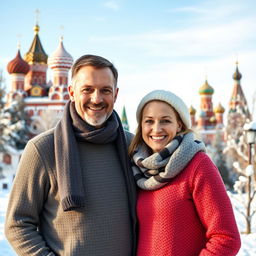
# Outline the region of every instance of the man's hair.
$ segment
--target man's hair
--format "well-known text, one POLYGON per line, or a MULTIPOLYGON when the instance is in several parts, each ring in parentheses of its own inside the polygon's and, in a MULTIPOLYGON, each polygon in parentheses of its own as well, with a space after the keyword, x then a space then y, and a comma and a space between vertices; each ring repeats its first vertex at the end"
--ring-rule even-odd
POLYGON ((115 86, 117 86, 118 72, 114 65, 111 62, 104 58, 100 56, 95 55, 91 55, 87 54, 89 55, 84 55, 77 59, 75 63, 73 64, 71 72, 72 74, 72 79, 74 79, 78 72, 80 68, 84 67, 85 66, 92 66, 96 68, 110 68, 113 74, 115 82, 115 86))

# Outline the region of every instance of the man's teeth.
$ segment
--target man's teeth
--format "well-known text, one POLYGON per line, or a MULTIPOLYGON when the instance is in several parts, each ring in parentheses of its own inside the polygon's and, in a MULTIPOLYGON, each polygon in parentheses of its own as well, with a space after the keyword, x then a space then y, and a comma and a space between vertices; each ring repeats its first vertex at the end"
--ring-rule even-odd
POLYGON ((91 110, 95 110, 96 111, 104 109, 102 108, 104 107, 100 107, 96 108, 90 107, 91 110))

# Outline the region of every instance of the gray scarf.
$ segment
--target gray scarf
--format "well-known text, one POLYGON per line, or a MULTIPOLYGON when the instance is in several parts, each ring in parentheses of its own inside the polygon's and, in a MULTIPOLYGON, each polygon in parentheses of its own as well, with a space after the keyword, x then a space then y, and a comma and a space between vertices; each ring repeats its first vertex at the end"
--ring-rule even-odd
POLYGON ((180 135, 175 137, 164 149, 159 152, 149 155, 148 148, 145 144, 139 145, 139 146, 134 153, 133 158, 133 173, 138 186, 142 189, 147 190, 156 190, 164 186, 169 182, 184 169, 197 152, 201 151, 205 151, 205 147, 203 143, 194 139, 194 134, 191 132, 184 135, 180 135))
MULTIPOLYGON (((108 119, 102 128, 97 129, 83 121, 77 113, 74 104, 69 101, 66 105, 64 109, 63 117, 57 125, 54 131, 54 142, 58 185, 59 189, 61 203, 64 211, 68 211, 85 206, 85 189, 81 178, 82 176, 79 155, 78 151, 77 140, 99 144, 103 144, 112 142, 115 143, 117 149, 124 174, 130 206, 130 209, 135 209, 134 205, 136 200, 136 193, 131 170, 130 168, 125 137, 121 122, 115 110, 108 119)), ((135 214, 131 212, 133 218, 135 214)))

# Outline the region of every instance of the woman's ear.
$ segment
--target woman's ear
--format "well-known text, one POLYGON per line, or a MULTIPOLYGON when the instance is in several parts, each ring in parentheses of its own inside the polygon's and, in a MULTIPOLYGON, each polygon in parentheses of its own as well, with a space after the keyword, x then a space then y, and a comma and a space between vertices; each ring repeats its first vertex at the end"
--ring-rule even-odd
POLYGON ((178 121, 178 124, 177 133, 181 132, 182 128, 182 123, 178 121))

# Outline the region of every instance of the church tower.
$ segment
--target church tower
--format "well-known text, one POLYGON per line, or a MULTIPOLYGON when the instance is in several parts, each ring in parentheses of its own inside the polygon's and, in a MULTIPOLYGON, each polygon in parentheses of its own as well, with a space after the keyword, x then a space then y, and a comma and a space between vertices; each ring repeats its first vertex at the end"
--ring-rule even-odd
POLYGON ((40 28, 38 24, 37 23, 34 27, 34 38, 29 50, 25 55, 24 59, 30 66, 30 70, 26 76, 25 81, 25 89, 28 93, 29 96, 40 97, 45 96, 47 93, 47 68, 48 70, 47 61, 48 57, 44 50, 39 37, 39 32, 40 28))
POLYGON ((211 87, 206 79, 204 84, 200 87, 199 91, 200 97, 201 95, 200 107, 200 111, 197 125, 200 130, 207 130, 212 129, 214 128, 216 123, 215 122, 214 112, 213 111, 212 96, 214 92, 214 89, 211 87))
POLYGON ((50 89, 49 92, 49 98, 53 100, 67 100, 69 99, 68 88, 67 90, 68 84, 68 79, 69 71, 73 63, 73 59, 71 55, 65 50, 63 43, 63 38, 61 37, 58 47, 48 59, 48 63, 49 67, 53 70, 53 84, 50 89))

